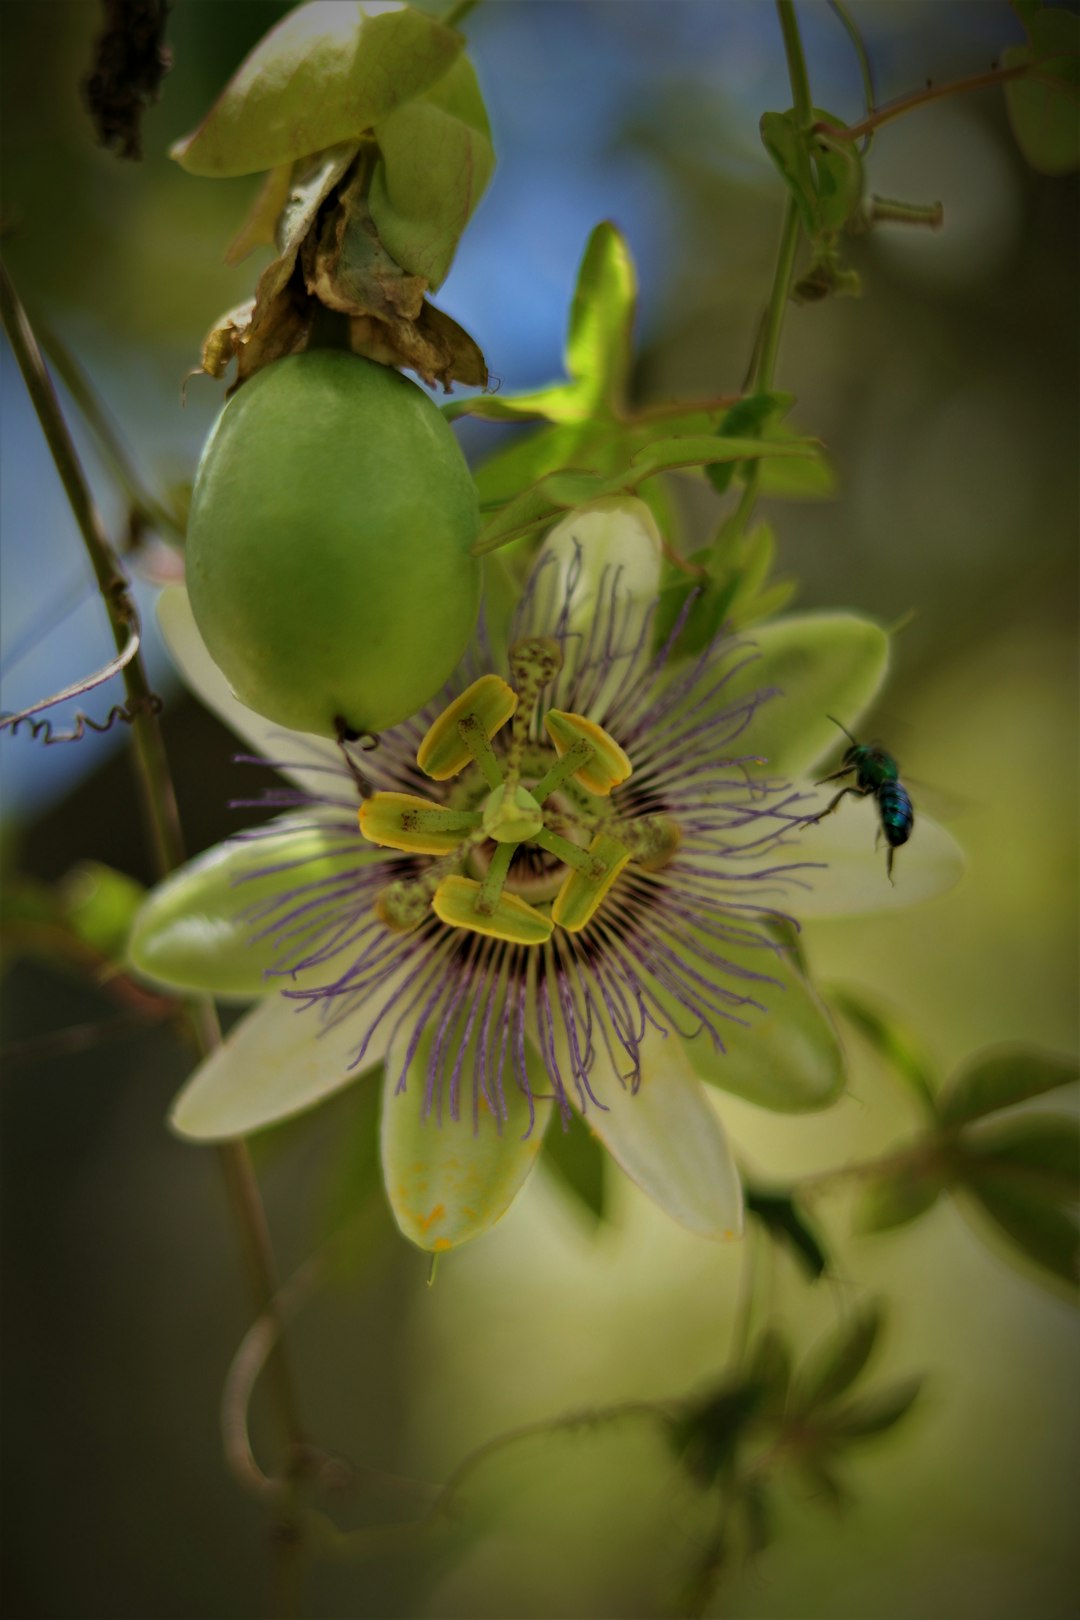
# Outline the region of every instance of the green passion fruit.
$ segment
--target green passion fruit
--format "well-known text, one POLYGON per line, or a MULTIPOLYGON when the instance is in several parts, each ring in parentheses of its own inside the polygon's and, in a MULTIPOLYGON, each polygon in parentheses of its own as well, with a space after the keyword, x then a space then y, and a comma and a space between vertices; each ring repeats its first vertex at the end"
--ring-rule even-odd
POLYGON ((437 692, 457 663, 472 632, 479 605, 482 569, 469 552, 479 524, 476 489, 450 426, 422 390, 391 368, 340 351, 318 350, 272 362, 243 386, 223 410, 204 450, 193 491, 187 542, 187 582, 193 613, 209 651, 242 702, 286 728, 334 736, 342 725, 358 733, 376 732, 409 717, 437 692))

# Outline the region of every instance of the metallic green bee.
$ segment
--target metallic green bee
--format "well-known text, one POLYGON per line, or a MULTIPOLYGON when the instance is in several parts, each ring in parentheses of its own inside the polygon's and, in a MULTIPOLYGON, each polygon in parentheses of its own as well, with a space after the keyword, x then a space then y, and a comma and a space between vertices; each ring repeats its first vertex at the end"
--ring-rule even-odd
POLYGON ((880 819, 879 838, 883 833, 888 845, 887 874, 891 884, 895 850, 909 840, 914 824, 914 813, 910 796, 899 780, 898 762, 880 746, 860 744, 840 721, 828 716, 850 740, 851 746, 846 750, 840 769, 820 780, 819 785, 855 774, 855 782, 841 789, 822 812, 811 819, 811 825, 832 812, 845 795, 872 796, 876 801, 880 819))

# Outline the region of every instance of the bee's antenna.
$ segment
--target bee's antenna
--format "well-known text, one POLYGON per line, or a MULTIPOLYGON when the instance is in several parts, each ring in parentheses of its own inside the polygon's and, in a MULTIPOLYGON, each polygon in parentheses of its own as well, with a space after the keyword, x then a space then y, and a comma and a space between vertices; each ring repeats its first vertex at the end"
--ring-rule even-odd
POLYGON ((825 716, 834 724, 838 726, 838 728, 842 730, 852 743, 858 746, 857 740, 843 724, 831 715, 825 716))

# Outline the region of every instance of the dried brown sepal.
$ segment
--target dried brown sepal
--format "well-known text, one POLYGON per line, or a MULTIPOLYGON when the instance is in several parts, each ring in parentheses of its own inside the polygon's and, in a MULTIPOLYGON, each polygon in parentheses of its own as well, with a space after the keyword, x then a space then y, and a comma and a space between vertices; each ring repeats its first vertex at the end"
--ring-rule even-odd
POLYGON ((202 371, 220 379, 235 358, 238 371, 230 393, 265 364, 306 348, 321 308, 348 317, 350 347, 356 353, 383 364, 411 368, 430 386, 440 383, 449 392, 455 380, 477 388, 487 385, 487 367, 478 345, 453 319, 426 301, 427 279, 406 272, 390 255, 380 240, 366 201, 371 165, 367 147, 352 145, 330 149, 270 188, 270 178, 230 252, 239 254, 264 240, 274 196, 282 200, 275 233, 279 254, 261 274, 254 298, 218 321, 202 346, 202 371))

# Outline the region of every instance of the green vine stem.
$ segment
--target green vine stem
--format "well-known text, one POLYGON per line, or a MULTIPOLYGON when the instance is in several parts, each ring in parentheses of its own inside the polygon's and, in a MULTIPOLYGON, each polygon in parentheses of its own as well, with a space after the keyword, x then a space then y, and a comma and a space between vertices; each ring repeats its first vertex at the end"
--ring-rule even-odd
POLYGON ((793 0, 777 0, 777 9, 783 40, 793 98, 793 106, 799 126, 805 128, 811 124, 813 117, 813 106, 799 27, 793 0))
MULTIPOLYGON (((0 260, 0 316, 89 556, 119 655, 127 651, 132 633, 138 634, 138 613, 126 578, 98 512, 37 341, 6 266, 0 260)), ((131 721, 135 765, 144 817, 151 836, 154 866, 161 878, 184 860, 184 847, 176 799, 154 698, 141 654, 137 649, 121 668, 131 721)), ((278 1284, 268 1225, 247 1145, 243 1140, 222 1144, 218 1151, 231 1207, 238 1230, 256 1310, 260 1316, 273 1311, 278 1284)), ((279 1337, 272 1360, 275 1405, 289 1455, 301 1452, 305 1442, 294 1378, 279 1337)), ((200 999, 183 1003, 184 1016, 200 1054, 206 1055, 221 1043, 220 1028, 212 1001, 200 999)))

